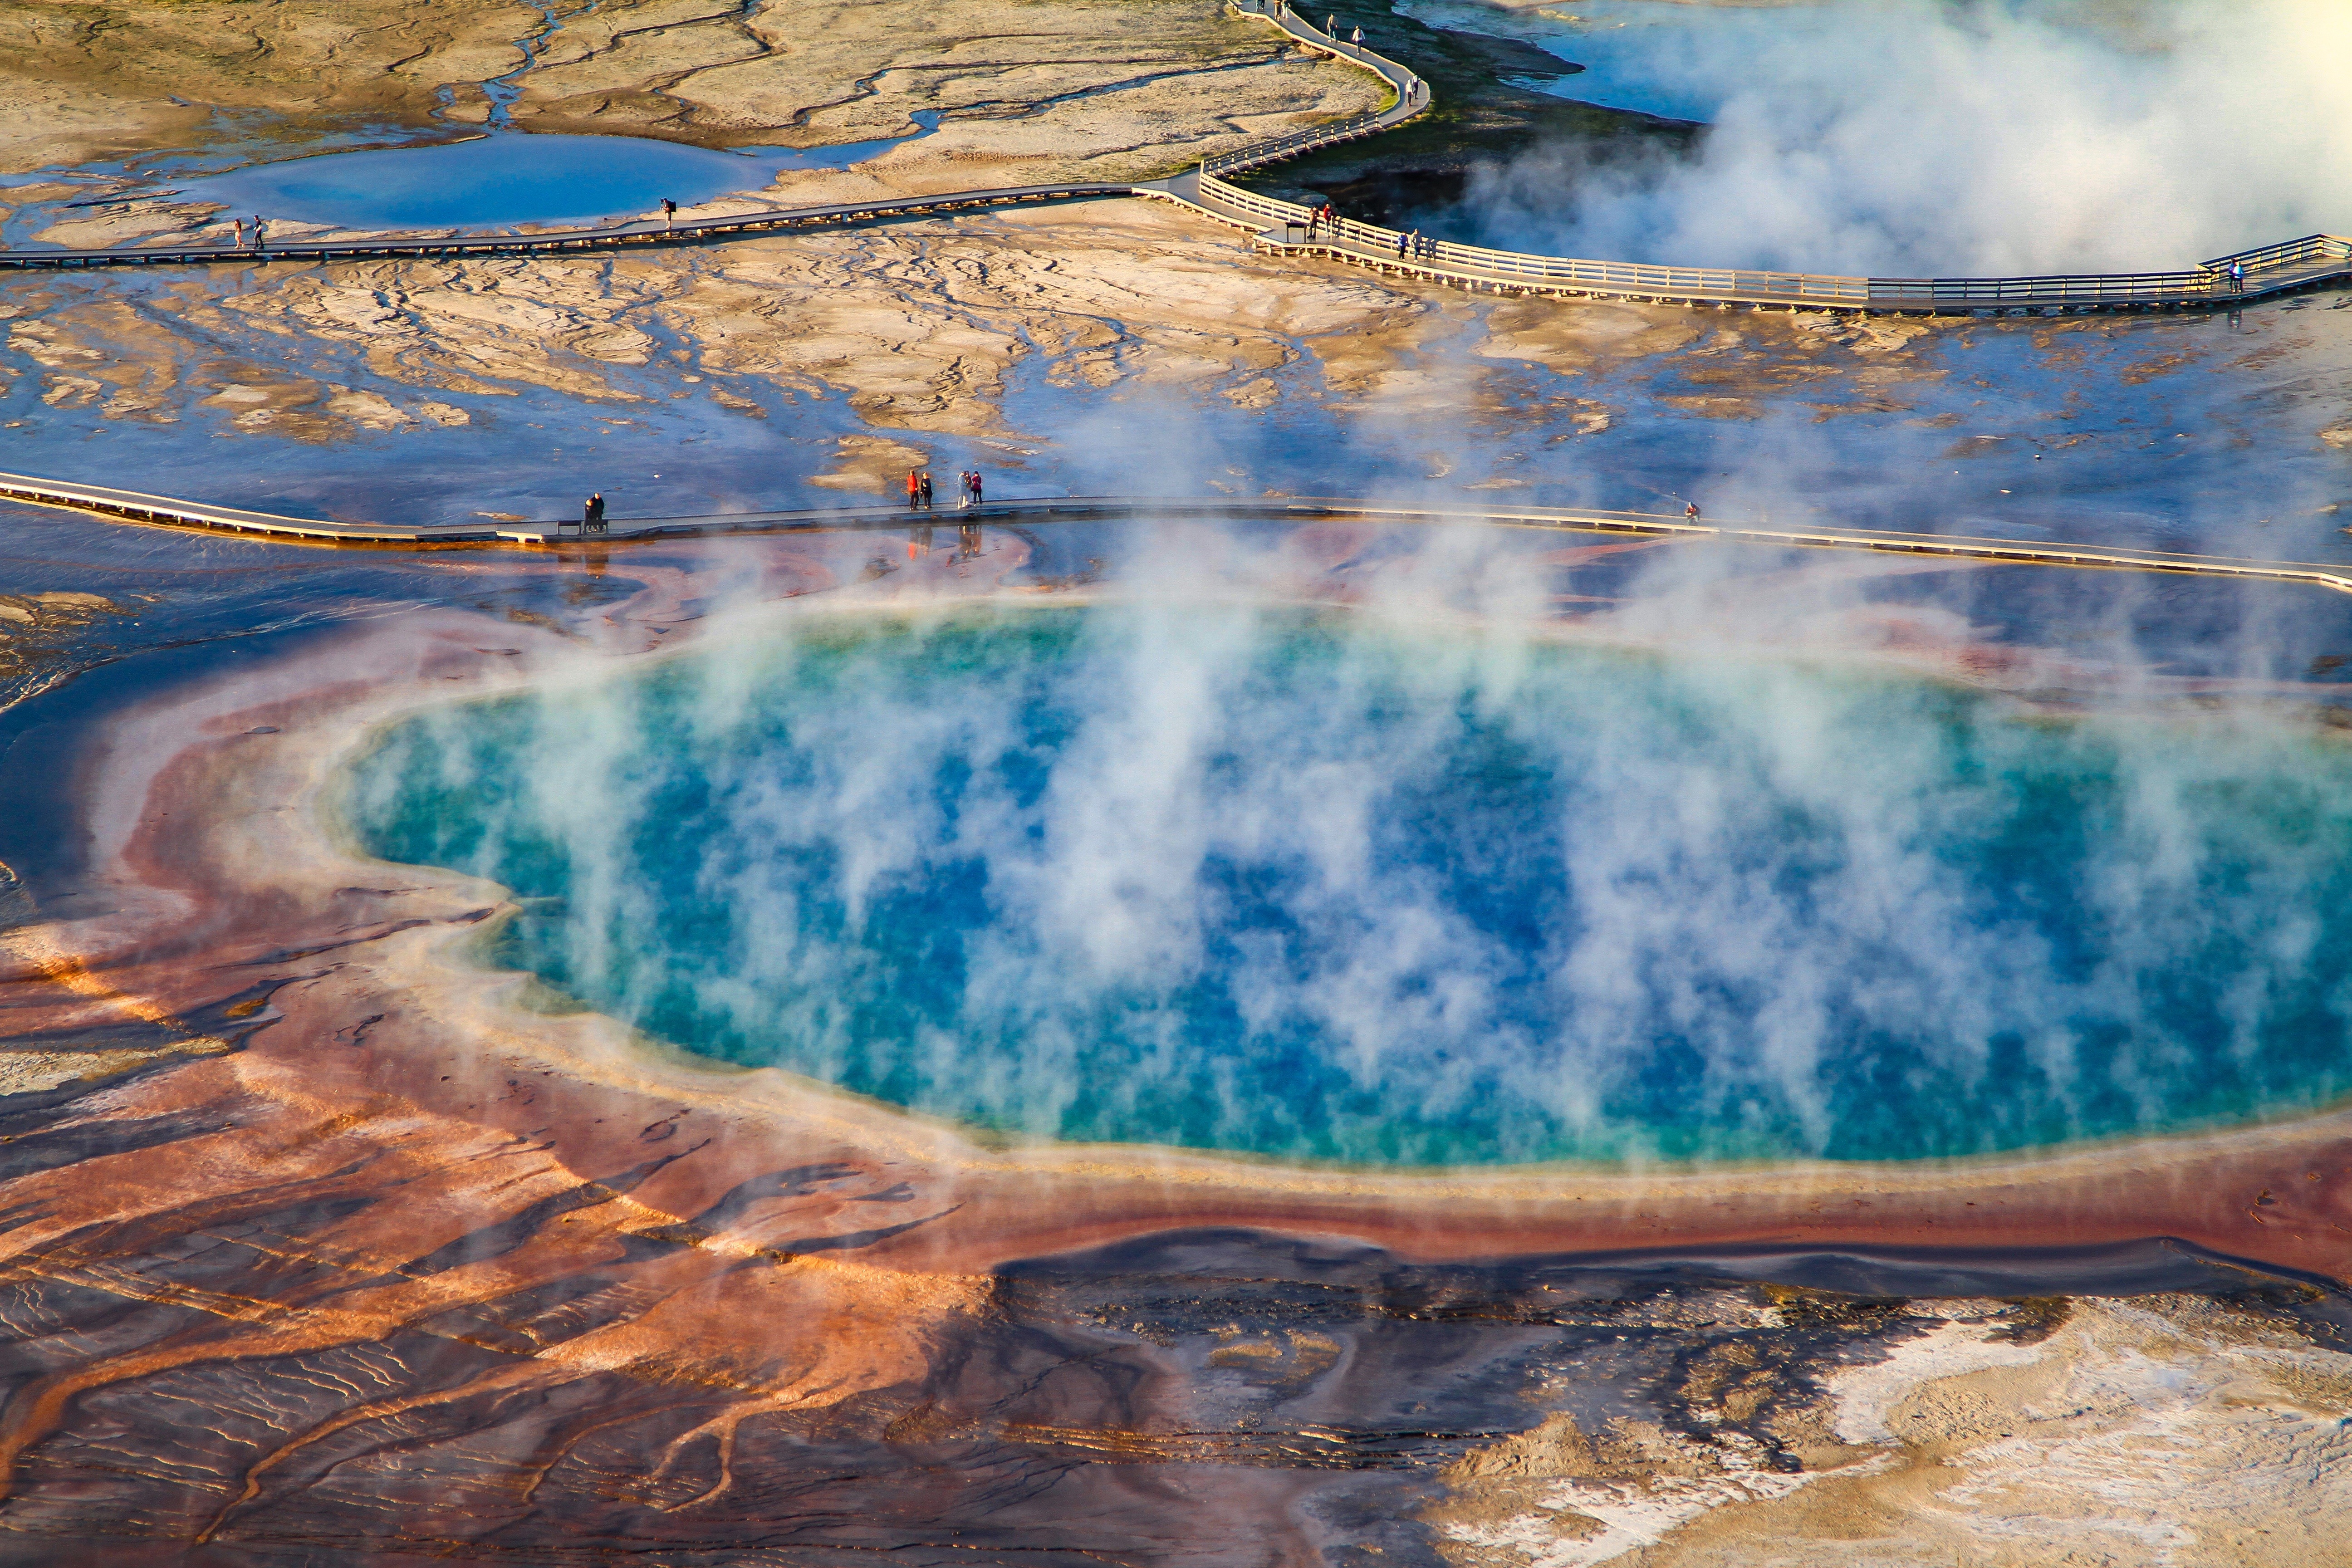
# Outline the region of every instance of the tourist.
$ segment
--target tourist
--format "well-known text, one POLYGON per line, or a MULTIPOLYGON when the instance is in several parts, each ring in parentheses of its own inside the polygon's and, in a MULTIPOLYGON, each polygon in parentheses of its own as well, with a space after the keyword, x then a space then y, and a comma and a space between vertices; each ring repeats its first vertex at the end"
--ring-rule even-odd
POLYGON ((1356 26, 1353 30, 1350 42, 1356 47, 1360 47, 1363 42, 1363 35, 1360 26, 1356 26))
POLYGON ((921 505, 925 510, 932 510, 934 498, 931 475, 926 470, 921 474, 920 486, 921 505))
POLYGON ((1407 253, 1408 237, 1401 232, 1397 235, 1396 252, 1398 258, 1402 259, 1405 258, 1407 253))
POLYGON ((677 204, 673 200, 666 198, 660 203, 665 217, 666 231, 674 231, 674 220, 677 204))
POLYGON ((910 468, 907 481, 907 503, 910 510, 919 508, 920 488, 920 479, 919 471, 910 468))
POLYGON ((1686 506, 1685 515, 1687 521, 1696 521, 1701 517, 1700 510, 1695 502, 1688 502, 1686 506))
POLYGON ((982 479, 981 472, 976 469, 971 472, 970 479, 970 494, 972 504, 976 506, 983 504, 982 479))
POLYGON ((1327 15, 1327 22, 1325 29, 1327 36, 1336 37, 1336 15, 1327 15))
POLYGON ((600 492, 595 492, 589 498, 584 506, 582 528, 583 533, 604 531, 605 502, 600 492))
POLYGON ((2244 269, 2242 262, 2233 262, 2231 268, 2231 273, 2235 292, 2243 293, 2244 269))

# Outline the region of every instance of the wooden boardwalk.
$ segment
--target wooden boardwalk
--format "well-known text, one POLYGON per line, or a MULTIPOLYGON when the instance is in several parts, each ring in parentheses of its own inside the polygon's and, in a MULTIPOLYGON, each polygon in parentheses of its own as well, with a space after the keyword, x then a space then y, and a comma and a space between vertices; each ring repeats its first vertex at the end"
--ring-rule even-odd
POLYGON ((1135 195, 1137 188, 1130 183, 1067 182, 690 218, 522 234, 351 237, 232 247, 219 244, 117 247, 104 249, 0 250, 0 269, 77 269, 89 268, 257 264, 381 258, 543 256, 683 244, 777 230, 836 227, 1003 206, 1135 195))
POLYGON ((2352 595, 2352 567, 2124 549, 2060 542, 2033 543, 1962 536, 1694 521, 1675 515, 1596 510, 1415 505, 1360 498, 1275 497, 1247 500, 1153 497, 1076 497, 1000 500, 972 508, 919 511, 883 505, 609 520, 605 532, 583 537, 576 521, 395 524, 307 519, 0 472, 0 499, 158 525, 198 528, 293 542, 354 545, 496 545, 578 549, 709 535, 889 531, 937 525, 1203 521, 1240 523, 1344 522, 1374 526, 1490 526, 1568 533, 1776 547, 1874 552, 1977 563, 2119 570, 2315 586, 2352 595))
POLYGON ((1321 258, 1473 291, 1734 308, 1984 316, 2122 310, 2227 310, 2305 289, 2352 283, 2352 239, 2323 233, 2215 258, 2190 268, 2164 272, 1994 279, 1885 279, 1729 268, 1685 268, 1517 253, 1442 242, 1412 243, 1398 231, 1347 220, 1319 226, 1307 207, 1259 195, 1223 178, 1386 130, 1430 109, 1429 88, 1402 65, 1325 33, 1277 0, 1228 0, 1235 11, 1276 25, 1302 47, 1373 72, 1394 97, 1373 113, 1250 145, 1171 180, 1145 183, 1066 182, 530 234, 356 235, 254 246, 166 245, 88 249, 0 249, 0 269, 48 270, 123 267, 249 265, 385 258, 544 256, 699 242, 773 231, 837 227, 1029 204, 1128 197, 1162 199, 1253 231, 1256 246, 1274 256, 1321 258))

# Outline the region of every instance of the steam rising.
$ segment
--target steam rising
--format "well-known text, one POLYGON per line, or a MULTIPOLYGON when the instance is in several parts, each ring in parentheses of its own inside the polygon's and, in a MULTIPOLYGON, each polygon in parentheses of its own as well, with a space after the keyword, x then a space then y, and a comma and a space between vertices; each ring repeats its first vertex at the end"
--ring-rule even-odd
MULTIPOLYGON (((2329 0, 2051 6, 2004 0, 1972 5, 1854 1, 1755 26, 1710 26, 1701 8, 1682 47, 1659 51, 1651 66, 1719 94, 1722 106, 1696 160, 1601 170, 1583 167, 1574 153, 1553 149, 1478 173, 1469 193, 1487 243, 1551 253, 1670 263, 1909 277, 2171 269, 2247 247, 2352 226, 2352 7, 2329 0)), ((1549 40, 1559 54, 1576 54, 1573 36, 1549 40)))
POLYGON ((382 854, 486 873, 545 903, 515 927, 509 955, 592 1004, 696 1049, 786 1067, 929 1110, 1047 1135, 1404 1162, 1808 1153, 1883 1156, 1970 1152, 2306 1104, 2352 1086, 2343 976, 2352 973, 2352 762, 2310 737, 2246 719, 2036 721, 1987 699, 1913 681, 1742 659, 1660 658, 1547 644, 1513 631, 1440 632, 1376 613, 1338 619, 1232 600, 1117 601, 1094 609, 817 618, 646 670, 409 721, 361 772, 352 819, 382 854))

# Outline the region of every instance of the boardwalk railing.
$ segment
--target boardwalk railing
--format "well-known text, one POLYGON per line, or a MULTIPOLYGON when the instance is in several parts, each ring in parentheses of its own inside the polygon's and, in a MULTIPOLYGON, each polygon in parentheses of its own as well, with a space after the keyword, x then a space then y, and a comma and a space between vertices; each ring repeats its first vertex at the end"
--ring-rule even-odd
POLYGON ((1432 103, 1427 86, 1407 68, 1374 52, 1318 28, 1276 0, 1227 0, 1234 11, 1271 22, 1313 49, 1356 65, 1379 76, 1397 97, 1379 110, 1339 122, 1311 127, 1203 160, 1199 170, 1203 176, 1247 170, 1383 131, 1425 112, 1432 103))
POLYGON ((1874 298, 1871 279, 1786 272, 1671 267, 1544 256, 1411 237, 1401 231, 1344 218, 1320 222, 1312 208, 1251 192, 1204 172, 1198 182, 1203 196, 1211 202, 1264 220, 1283 231, 1267 238, 1286 246, 1354 253, 1358 258, 1397 262, 1412 271, 1454 275, 1477 281, 1559 285, 1608 293, 1681 299, 1764 299, 1832 306, 1866 307, 1874 298))
POLYGON ((2216 556, 2061 542, 2036 543, 1950 535, 1698 521, 1684 516, 1601 510, 1426 505, 1345 497, 1202 498, 1148 497, 1069 497, 1001 500, 937 512, 887 505, 607 520, 604 534, 583 539, 577 521, 397 524, 305 519, 24 475, 0 473, 0 499, 161 525, 204 528, 310 543, 493 543, 607 546, 658 538, 727 533, 899 530, 957 523, 1207 520, 1238 522, 1348 522, 1371 526, 1485 526, 1692 542, 1858 551, 1945 558, 1962 563, 2112 569, 2308 585, 2352 595, 2352 566, 2216 556))
POLYGON ((2233 263, 2242 265, 2247 272, 2282 266, 2306 265, 2352 257, 2352 239, 2323 233, 2214 258, 2200 265, 2208 273, 2224 273, 2233 263))

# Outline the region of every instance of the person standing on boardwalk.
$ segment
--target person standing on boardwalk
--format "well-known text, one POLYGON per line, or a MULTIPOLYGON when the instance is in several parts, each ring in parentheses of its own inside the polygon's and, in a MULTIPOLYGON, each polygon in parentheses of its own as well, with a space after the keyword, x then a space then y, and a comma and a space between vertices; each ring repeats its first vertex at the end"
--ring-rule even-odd
POLYGON ((2244 269, 2242 262, 2233 262, 2231 270, 2234 291, 2243 293, 2244 269))
POLYGON ((970 476, 970 497, 971 504, 977 506, 983 503, 982 484, 981 470, 973 469, 970 476))
POLYGON ((665 218, 666 232, 674 232, 674 221, 677 205, 673 199, 664 198, 661 205, 665 218))
POLYGON ((920 489, 919 470, 910 468, 907 481, 907 503, 910 510, 919 507, 920 489))
POLYGON ((933 509, 934 496, 932 479, 929 471, 926 470, 921 473, 920 487, 921 504, 924 510, 929 510, 933 509))
POLYGON ((1355 47, 1361 47, 1363 40, 1363 35, 1360 26, 1357 26, 1353 29, 1350 41, 1355 47))
POLYGON ((605 502, 600 492, 594 492, 588 500, 583 509, 582 530, 583 534, 592 532, 600 533, 604 531, 605 502))
POLYGON ((1686 521, 1696 521, 1701 517, 1700 510, 1695 502, 1687 502, 1685 514, 1686 521))

